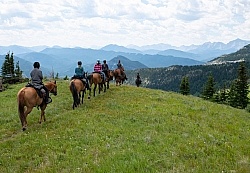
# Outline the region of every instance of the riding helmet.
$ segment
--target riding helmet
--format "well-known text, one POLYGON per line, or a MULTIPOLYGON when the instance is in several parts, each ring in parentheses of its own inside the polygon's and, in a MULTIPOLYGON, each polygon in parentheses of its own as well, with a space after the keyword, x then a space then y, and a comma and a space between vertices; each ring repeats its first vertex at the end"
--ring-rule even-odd
POLYGON ((103 60, 103 63, 106 63, 106 60, 103 60))
POLYGON ((38 62, 34 62, 33 66, 35 67, 33 68, 40 68, 40 63, 38 62))
POLYGON ((78 65, 82 65, 82 62, 80 61, 78 61, 78 65))
POLYGON ((101 60, 97 59, 97 63, 100 63, 100 61, 101 60))

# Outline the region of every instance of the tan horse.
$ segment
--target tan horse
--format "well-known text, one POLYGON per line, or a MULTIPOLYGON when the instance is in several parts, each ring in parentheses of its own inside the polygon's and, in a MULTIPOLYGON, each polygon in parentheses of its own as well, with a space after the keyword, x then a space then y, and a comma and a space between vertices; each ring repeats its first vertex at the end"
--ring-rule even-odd
POLYGON ((94 90, 93 95, 95 98, 95 94, 97 86, 98 84, 99 93, 98 91, 99 95, 104 86, 104 92, 106 92, 106 86, 105 82, 102 78, 100 73, 96 72, 93 72, 93 73, 87 76, 87 77, 89 81, 89 94, 88 99, 90 99, 91 95, 91 88, 93 83, 94 85, 94 90))
POLYGON ((127 79, 126 76, 125 72, 118 68, 114 70, 113 73, 115 79, 116 85, 117 86, 123 84, 123 82, 127 79))
POLYGON ((82 105, 83 103, 85 90, 86 88, 86 83, 83 83, 82 80, 78 79, 72 79, 69 86, 70 88, 70 90, 72 94, 73 99, 73 103, 72 107, 74 110, 74 108, 79 106, 81 102, 82 105))
MULTIPOLYGON (((45 116, 45 110, 47 106, 47 105, 42 97, 41 99, 40 97, 37 93, 36 89, 35 89, 32 87, 22 87, 24 88, 20 89, 17 95, 18 109, 19 117, 22 125, 23 131, 26 130, 27 126, 27 115, 32 111, 33 107, 40 107, 41 111, 41 114, 39 123, 43 122, 42 121, 42 120, 46 121, 45 116)), ((49 82, 45 84, 45 87, 50 91, 48 92, 55 94, 53 95, 57 95, 57 86, 56 81, 52 82, 49 82)))

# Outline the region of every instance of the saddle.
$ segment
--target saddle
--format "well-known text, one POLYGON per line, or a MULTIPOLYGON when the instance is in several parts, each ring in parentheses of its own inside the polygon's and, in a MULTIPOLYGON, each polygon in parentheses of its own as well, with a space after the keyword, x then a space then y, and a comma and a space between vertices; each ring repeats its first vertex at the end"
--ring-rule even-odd
POLYGON ((94 72, 92 73, 97 73, 101 75, 101 78, 104 82, 105 77, 103 73, 99 72, 94 72))
POLYGON ((40 89, 35 87, 33 84, 29 83, 24 87, 31 87, 35 89, 37 93, 40 98, 44 98, 45 94, 46 96, 46 91, 42 88, 40 89))
POLYGON ((77 79, 81 80, 84 85, 87 83, 85 78, 84 78, 77 76, 74 75, 71 79, 72 80, 73 79, 77 79))

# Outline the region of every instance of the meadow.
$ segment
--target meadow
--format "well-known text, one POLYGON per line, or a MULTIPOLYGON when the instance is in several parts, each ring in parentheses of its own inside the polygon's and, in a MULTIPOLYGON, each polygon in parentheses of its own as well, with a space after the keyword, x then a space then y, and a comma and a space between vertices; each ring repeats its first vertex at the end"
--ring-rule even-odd
POLYGON ((203 173, 230 172, 245 173, 250 172, 250 112, 206 101, 194 96, 184 96, 177 93, 136 87, 129 85, 115 86, 113 82, 106 93, 101 93, 89 100, 85 97, 84 104, 74 110, 72 108, 72 97, 68 86, 70 81, 58 81, 58 96, 52 96, 53 102, 49 104, 46 110, 46 121, 39 125, 40 111, 35 107, 28 117, 28 129, 23 132, 18 114, 16 97, 17 93, 25 84, 11 85, 8 90, 0 93, 0 172, 7 173, 35 173, 44 172, 49 173, 59 172, 63 173, 74 172, 128 172, 168 172, 173 173, 192 172, 203 173))

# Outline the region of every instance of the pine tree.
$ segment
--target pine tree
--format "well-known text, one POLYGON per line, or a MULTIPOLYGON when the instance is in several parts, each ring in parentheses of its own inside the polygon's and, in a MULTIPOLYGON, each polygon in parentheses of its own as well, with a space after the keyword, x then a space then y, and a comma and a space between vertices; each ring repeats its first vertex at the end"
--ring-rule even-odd
POLYGON ((248 88, 248 84, 247 80, 248 82, 247 70, 244 62, 241 62, 238 71, 238 88, 239 88, 238 90, 240 98, 239 101, 240 99, 240 108, 245 109, 249 101, 248 95, 249 91, 248 88))
POLYGON ((13 51, 9 59, 9 73, 11 77, 12 80, 14 77, 14 73, 15 75, 14 70, 15 72, 14 63, 14 58, 13 51))
POLYGON ((16 64, 15 73, 15 75, 17 79, 17 81, 21 81, 22 79, 22 72, 19 65, 19 60, 16 64))
POLYGON ((238 70, 238 78, 232 83, 229 94, 229 104, 234 107, 243 109, 246 108, 247 104, 249 103, 248 92, 248 85, 247 80, 248 82, 247 70, 243 61, 242 63, 240 63, 238 70))
POLYGON ((225 103, 227 99, 226 85, 225 83, 223 87, 223 88, 220 94, 220 102, 225 103))
POLYGON ((14 56, 12 52, 11 57, 9 52, 8 52, 5 57, 5 62, 4 60, 1 70, 3 71, 1 71, 4 82, 5 83, 15 83, 16 81, 17 76, 20 77, 22 77, 22 70, 21 72, 19 65, 19 61, 16 66, 17 69, 15 69, 14 62, 14 56))
POLYGON ((239 98, 237 90, 237 80, 234 80, 231 85, 230 88, 230 90, 228 96, 229 96, 228 98, 228 102, 230 106, 234 107, 238 107, 238 98, 239 98))
POLYGON ((184 76, 186 77, 183 77, 180 85, 180 93, 184 95, 188 95, 190 93, 190 89, 189 84, 188 77, 184 76))
POLYGON ((215 92, 215 87, 214 89, 215 85, 215 82, 213 77, 212 74, 210 74, 207 81, 206 85, 205 85, 203 90, 202 95, 204 99, 212 99, 215 92))
POLYGON ((2 75, 4 79, 6 75, 7 77, 9 70, 8 72, 9 66, 9 53, 7 53, 5 57, 5 60, 2 66, 2 75))

